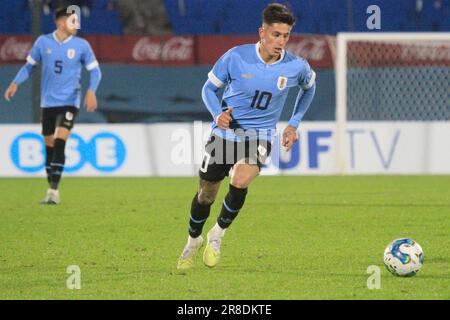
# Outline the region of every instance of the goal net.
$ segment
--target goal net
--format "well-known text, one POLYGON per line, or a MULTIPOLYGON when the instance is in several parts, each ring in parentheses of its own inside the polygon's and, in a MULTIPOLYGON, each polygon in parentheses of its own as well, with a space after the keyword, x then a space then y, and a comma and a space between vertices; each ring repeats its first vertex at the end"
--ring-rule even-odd
MULTIPOLYGON (((338 153, 343 153, 345 148, 345 132, 348 121, 360 122, 369 121, 381 121, 385 122, 396 121, 450 121, 450 33, 342 33, 337 35, 336 80, 336 105, 337 139, 338 153)), ((343 173, 341 165, 339 172, 343 173)))

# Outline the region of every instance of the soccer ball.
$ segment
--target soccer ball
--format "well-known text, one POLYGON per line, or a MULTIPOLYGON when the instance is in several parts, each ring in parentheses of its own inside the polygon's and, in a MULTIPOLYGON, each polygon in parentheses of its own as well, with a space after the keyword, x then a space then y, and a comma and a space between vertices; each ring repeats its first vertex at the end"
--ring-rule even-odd
POLYGON ((404 238, 393 240, 386 248, 384 254, 384 263, 388 271, 397 276, 406 277, 414 276, 421 269, 424 262, 424 254, 420 245, 412 239, 404 238))

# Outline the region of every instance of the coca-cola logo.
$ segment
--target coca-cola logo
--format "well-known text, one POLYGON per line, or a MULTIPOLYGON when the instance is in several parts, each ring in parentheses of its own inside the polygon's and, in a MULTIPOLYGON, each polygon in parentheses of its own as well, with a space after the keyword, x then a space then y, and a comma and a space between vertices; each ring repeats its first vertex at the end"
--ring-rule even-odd
POLYGON ((32 42, 28 41, 21 42, 14 37, 10 37, 0 46, 0 60, 7 61, 21 60, 25 60, 32 46, 32 42))
POLYGON ((287 44, 286 49, 288 51, 307 60, 312 61, 320 61, 324 59, 327 51, 328 43, 325 39, 317 38, 305 38, 298 41, 293 41, 287 44))
POLYGON ((148 37, 143 37, 135 45, 132 52, 133 59, 137 61, 188 61, 192 59, 193 55, 193 39, 185 37, 173 37, 165 41, 157 41, 148 37))

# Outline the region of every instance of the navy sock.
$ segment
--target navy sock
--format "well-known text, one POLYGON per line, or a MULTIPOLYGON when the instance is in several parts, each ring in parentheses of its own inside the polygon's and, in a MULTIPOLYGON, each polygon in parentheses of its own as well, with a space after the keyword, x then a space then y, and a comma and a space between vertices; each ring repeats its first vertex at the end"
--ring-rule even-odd
POLYGON ((59 139, 55 139, 54 146, 53 158, 51 162, 51 182, 50 184, 51 188, 57 190, 64 169, 65 159, 65 147, 66 141, 59 139))
POLYGON ((212 203, 207 205, 203 205, 199 203, 198 198, 198 192, 194 197, 192 201, 190 214, 189 229, 189 233, 191 237, 196 238, 201 235, 204 225, 206 221, 210 214, 210 210, 212 203))
POLYGON ((217 222, 220 227, 224 229, 228 228, 237 216, 244 204, 248 188, 240 189, 242 188, 237 188, 230 184, 230 188, 228 193, 225 198, 223 203, 221 212, 218 218, 217 222))
POLYGON ((46 155, 45 168, 47 176, 47 180, 50 185, 51 182, 51 163, 53 159, 54 147, 46 146, 46 155))

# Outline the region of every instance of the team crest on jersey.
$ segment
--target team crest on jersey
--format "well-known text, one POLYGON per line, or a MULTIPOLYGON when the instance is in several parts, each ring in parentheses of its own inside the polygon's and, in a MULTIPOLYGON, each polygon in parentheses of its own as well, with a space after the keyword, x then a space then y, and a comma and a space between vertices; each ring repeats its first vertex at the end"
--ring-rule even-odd
POLYGON ((286 88, 288 80, 288 78, 283 76, 280 76, 278 79, 277 86, 279 90, 282 90, 286 88))
POLYGON ((65 116, 68 121, 72 121, 73 119, 73 113, 69 112, 68 113, 67 111, 65 116))
POLYGON ((47 48, 46 53, 46 54, 50 55, 52 53, 52 49, 51 48, 47 48))
POLYGON ((70 59, 73 59, 75 56, 75 49, 68 49, 67 53, 67 57, 70 59))

